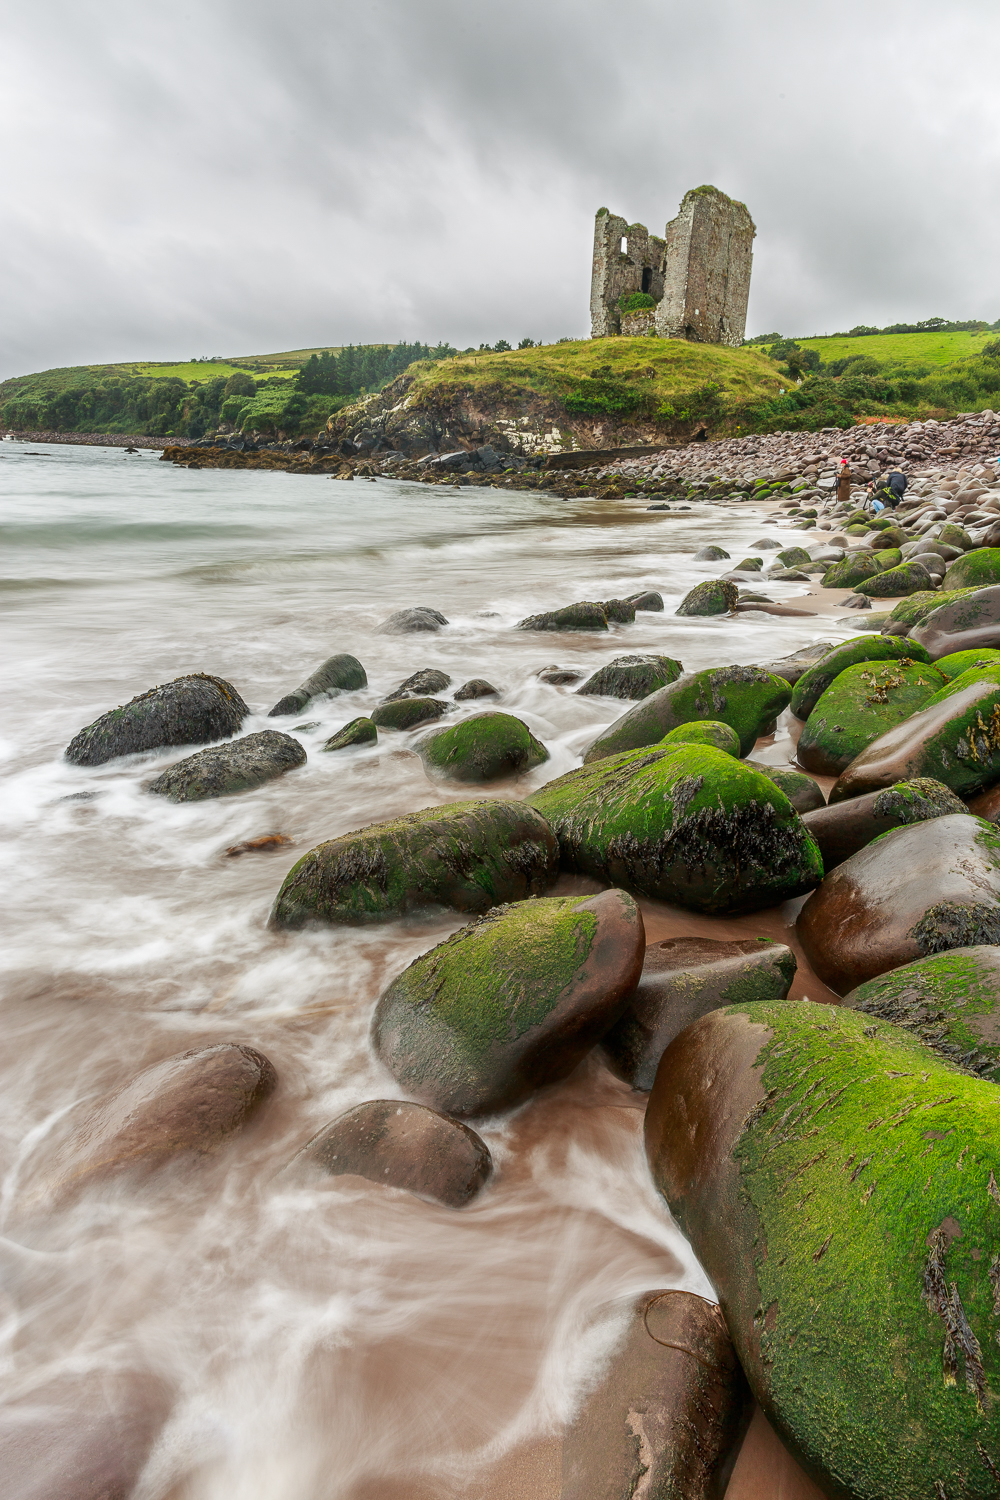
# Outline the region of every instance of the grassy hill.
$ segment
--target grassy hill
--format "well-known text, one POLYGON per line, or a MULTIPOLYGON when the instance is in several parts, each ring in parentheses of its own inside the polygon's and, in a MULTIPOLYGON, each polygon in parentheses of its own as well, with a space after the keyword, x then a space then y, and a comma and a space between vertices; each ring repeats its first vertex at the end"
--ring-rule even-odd
POLYGON ((938 366, 946 366, 971 355, 980 354, 984 344, 997 338, 996 331, 986 330, 981 332, 930 332, 849 336, 801 337, 795 340, 801 347, 815 349, 823 363, 866 356, 881 362, 917 363, 938 366))

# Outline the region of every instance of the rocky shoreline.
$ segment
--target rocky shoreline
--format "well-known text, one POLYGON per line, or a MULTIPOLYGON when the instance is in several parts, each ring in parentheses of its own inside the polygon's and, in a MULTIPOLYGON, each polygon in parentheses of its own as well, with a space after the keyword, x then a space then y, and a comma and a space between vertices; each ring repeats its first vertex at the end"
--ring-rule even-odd
POLYGON ((62 445, 145 449, 159 451, 169 446, 184 447, 194 440, 182 438, 165 438, 114 433, 92 433, 60 432, 51 430, 37 431, 12 431, 0 433, 0 440, 9 439, 13 441, 62 445))

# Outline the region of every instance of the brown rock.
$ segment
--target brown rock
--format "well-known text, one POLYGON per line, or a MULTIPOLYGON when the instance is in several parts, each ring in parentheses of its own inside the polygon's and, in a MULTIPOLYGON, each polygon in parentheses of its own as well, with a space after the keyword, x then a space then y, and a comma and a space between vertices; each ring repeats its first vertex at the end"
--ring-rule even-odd
POLYGON ((562 1500, 674 1500, 718 1500, 724 1493, 752 1412, 749 1391, 718 1306, 685 1291, 653 1291, 636 1298, 625 1334, 599 1386, 590 1394, 564 1438, 562 1500))
POLYGON ((1000 782, 973 797, 967 802, 967 809, 969 813, 994 824, 1000 823, 1000 782))
POLYGON ((943 603, 909 631, 910 637, 926 648, 933 660, 963 650, 1000 647, 1000 584, 977 589, 974 593, 943 603))
POLYGON ((230 846, 226 850, 226 856, 235 857, 247 852, 260 852, 273 850, 289 845, 292 841, 290 837, 279 833, 265 835, 230 846))
POLYGON ((819 845, 826 873, 890 829, 936 817, 965 812, 966 806, 948 787, 930 778, 916 778, 912 780, 803 813, 803 821, 819 845))
POLYGON ((932 953, 975 944, 1000 942, 1000 840, 992 827, 967 814, 956 814, 893 830, 846 860, 826 876, 804 905, 795 925, 812 968, 829 987, 842 996, 870 978, 932 953))
POLYGON ((406 1189, 417 1196, 458 1209, 475 1197, 492 1173, 492 1158, 484 1141, 469 1126, 425 1106, 398 1100, 371 1100, 357 1106, 324 1127, 295 1157, 292 1165, 309 1164, 331 1175, 356 1175, 384 1185, 406 1189))
POLYGON ((690 935, 647 945, 640 982, 621 1019, 610 1030, 601 1043, 611 1070, 637 1090, 651 1089, 659 1061, 666 1047, 685 1027, 700 1016, 723 1005, 763 999, 783 999, 787 994, 798 965, 789 947, 763 939, 717 940, 690 935))

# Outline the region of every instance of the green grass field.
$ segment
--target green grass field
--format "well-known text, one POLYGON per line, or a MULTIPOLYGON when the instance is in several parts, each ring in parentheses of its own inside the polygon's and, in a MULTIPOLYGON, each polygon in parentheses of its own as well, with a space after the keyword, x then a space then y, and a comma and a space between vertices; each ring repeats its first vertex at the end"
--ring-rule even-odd
POLYGON ((980 352, 984 344, 998 338, 995 330, 980 333, 960 332, 929 332, 842 337, 798 337, 794 340, 802 347, 816 350, 824 364, 837 359, 863 356, 873 358, 881 362, 902 362, 943 366, 980 352))

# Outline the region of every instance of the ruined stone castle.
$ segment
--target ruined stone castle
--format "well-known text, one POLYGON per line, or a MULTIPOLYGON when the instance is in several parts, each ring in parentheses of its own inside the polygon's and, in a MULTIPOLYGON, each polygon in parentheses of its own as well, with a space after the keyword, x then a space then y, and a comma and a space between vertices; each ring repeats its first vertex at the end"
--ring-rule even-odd
POLYGON ((739 347, 745 332, 755 226, 746 207, 710 185, 687 192, 676 218, 666 225, 664 239, 650 234, 643 224, 629 224, 603 207, 596 215, 591 298, 592 337, 624 335, 674 338, 739 347), (631 308, 621 302, 637 293, 648 294, 634 300, 644 305, 631 308))

